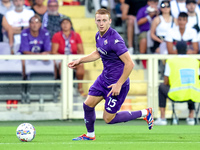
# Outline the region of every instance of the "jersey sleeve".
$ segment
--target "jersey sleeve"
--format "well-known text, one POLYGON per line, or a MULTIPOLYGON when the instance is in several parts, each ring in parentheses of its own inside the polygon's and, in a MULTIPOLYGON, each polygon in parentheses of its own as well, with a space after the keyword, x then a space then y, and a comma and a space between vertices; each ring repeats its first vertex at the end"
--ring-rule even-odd
POLYGON ((110 46, 113 51, 119 56, 123 54, 128 51, 127 47, 126 47, 125 43, 122 38, 118 37, 117 37, 115 38, 111 41, 111 42, 110 46))
POLYGON ((28 33, 22 32, 21 35, 21 42, 19 52, 23 54, 24 51, 30 51, 30 49, 28 37, 28 33))
POLYGON ((49 32, 47 31, 45 32, 44 33, 44 49, 42 50, 47 51, 51 51, 50 38, 49 32))
POLYGON ((136 17, 138 22, 141 18, 145 17, 144 8, 142 8, 144 7, 140 8, 138 12, 136 17))

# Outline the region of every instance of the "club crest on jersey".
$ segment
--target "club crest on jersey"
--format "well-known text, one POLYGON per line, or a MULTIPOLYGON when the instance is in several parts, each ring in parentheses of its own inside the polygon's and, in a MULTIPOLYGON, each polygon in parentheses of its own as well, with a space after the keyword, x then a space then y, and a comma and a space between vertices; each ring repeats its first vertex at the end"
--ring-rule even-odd
POLYGON ((108 44, 107 38, 104 42, 104 45, 108 44))
POLYGON ((121 42, 117 39, 116 38, 114 44, 117 44, 115 43, 121 42))

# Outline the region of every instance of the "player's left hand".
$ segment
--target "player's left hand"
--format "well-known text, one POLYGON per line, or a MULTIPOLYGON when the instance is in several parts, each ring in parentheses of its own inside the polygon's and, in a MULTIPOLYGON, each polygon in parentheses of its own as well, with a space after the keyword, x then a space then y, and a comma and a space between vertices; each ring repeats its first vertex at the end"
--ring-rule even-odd
POLYGON ((118 96, 119 95, 121 90, 121 86, 120 86, 116 84, 112 84, 110 85, 106 88, 111 88, 110 92, 107 94, 107 97, 111 96, 109 95, 112 94, 112 96, 118 96))

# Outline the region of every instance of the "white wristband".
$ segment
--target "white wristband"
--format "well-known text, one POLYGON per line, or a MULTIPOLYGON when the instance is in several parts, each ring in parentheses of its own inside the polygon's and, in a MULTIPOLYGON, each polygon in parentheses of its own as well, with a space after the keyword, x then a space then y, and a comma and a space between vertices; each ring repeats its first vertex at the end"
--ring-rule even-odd
POLYGON ((152 21, 152 18, 148 15, 146 17, 149 23, 153 22, 152 21))

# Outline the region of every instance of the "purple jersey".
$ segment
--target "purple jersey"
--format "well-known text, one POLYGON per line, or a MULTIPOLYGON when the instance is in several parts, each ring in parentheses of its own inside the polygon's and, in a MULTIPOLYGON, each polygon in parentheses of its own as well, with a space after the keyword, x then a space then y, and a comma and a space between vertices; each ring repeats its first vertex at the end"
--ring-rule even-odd
POLYGON ((39 31, 39 35, 37 37, 33 37, 30 32, 30 28, 26 28, 28 29, 23 30, 21 34, 21 42, 19 52, 22 53, 25 51, 29 51, 35 53, 39 53, 47 51, 50 51, 51 49, 50 41, 50 37, 48 31, 45 29, 40 29, 39 31))
MULTIPOLYGON (((127 46, 126 48, 125 43, 122 38, 117 32, 117 31, 113 29, 110 27, 106 33, 101 37, 98 31, 95 38, 96 40, 96 46, 99 53, 102 59, 103 64, 104 68, 102 73, 99 78, 109 85, 117 82, 121 76, 123 72, 124 66, 124 64, 119 57, 121 55, 128 51, 127 46)), ((124 84, 125 85, 129 84, 129 79, 127 79, 124 84)))
MULTIPOLYGON (((148 6, 148 5, 145 6, 139 9, 138 13, 137 14, 137 21, 138 21, 142 18, 146 17, 148 14, 147 10, 146 10, 148 6)), ((140 32, 142 32, 150 30, 150 23, 148 22, 145 23, 139 26, 140 32)))

